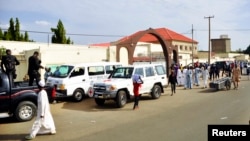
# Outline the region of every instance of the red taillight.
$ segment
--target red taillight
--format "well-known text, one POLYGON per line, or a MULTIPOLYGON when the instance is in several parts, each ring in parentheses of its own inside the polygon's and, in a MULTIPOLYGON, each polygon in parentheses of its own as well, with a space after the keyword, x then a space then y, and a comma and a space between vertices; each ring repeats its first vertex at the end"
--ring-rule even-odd
POLYGON ((52 89, 52 93, 51 97, 54 99, 56 96, 56 88, 54 86, 52 89))

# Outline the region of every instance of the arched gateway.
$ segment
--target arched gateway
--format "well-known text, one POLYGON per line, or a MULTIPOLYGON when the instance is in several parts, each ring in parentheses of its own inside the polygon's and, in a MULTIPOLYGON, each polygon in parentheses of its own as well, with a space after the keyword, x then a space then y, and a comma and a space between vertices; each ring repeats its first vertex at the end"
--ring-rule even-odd
POLYGON ((178 56, 178 48, 172 45, 168 42, 155 30, 151 28, 150 28, 144 31, 140 31, 135 34, 132 35, 121 41, 120 40, 118 44, 116 44, 116 60, 119 61, 120 61, 120 49, 123 47, 127 49, 128 53, 128 64, 133 64, 133 56, 137 43, 144 35, 149 34, 150 34, 157 38, 162 47, 166 62, 166 66, 167 74, 168 76, 170 74, 170 70, 171 64, 172 63, 171 58, 173 58, 173 61, 179 63, 178 56), (173 54, 173 57, 171 57, 171 54, 173 54))

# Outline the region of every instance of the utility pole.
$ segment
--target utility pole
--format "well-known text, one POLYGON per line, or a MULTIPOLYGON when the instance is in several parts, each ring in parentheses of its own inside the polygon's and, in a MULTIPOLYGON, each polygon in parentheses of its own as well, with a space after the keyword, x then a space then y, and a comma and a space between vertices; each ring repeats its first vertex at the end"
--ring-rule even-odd
POLYGON ((209 35, 208 39, 209 37, 208 42, 208 62, 210 65, 211 57, 211 50, 210 39, 211 41, 210 33, 211 29, 210 31, 210 19, 215 17, 213 16, 207 16, 209 17, 205 17, 203 18, 208 19, 209 25, 209 35))
POLYGON ((193 39, 193 23, 192 25, 192 66, 194 66, 194 52, 193 39))

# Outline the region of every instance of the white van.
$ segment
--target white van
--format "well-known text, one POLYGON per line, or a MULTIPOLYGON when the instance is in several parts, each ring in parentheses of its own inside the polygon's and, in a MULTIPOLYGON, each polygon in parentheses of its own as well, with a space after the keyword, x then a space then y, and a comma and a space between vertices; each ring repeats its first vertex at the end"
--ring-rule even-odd
POLYGON ((73 97, 74 101, 80 102, 83 98, 83 97, 87 96, 87 92, 90 86, 90 84, 97 80, 104 79, 108 78, 109 76, 113 71, 114 67, 116 68, 122 66, 121 63, 115 62, 95 62, 97 63, 92 63, 72 64, 68 64, 62 65, 58 67, 58 73, 54 72, 52 76, 50 76, 47 80, 47 85, 56 87, 57 94, 56 97, 73 97))

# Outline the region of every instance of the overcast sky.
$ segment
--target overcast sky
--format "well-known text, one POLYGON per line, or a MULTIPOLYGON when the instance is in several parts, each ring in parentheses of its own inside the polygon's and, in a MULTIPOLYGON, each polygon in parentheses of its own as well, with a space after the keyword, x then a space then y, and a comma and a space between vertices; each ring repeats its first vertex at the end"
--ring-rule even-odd
MULTIPOLYGON (((63 22, 67 34, 79 34, 82 36, 74 35, 67 35, 74 43, 83 45, 97 43, 109 42, 118 40, 123 37, 130 35, 138 31, 150 28, 167 28, 188 37, 192 38, 191 30, 193 25, 194 30, 193 39, 199 42, 198 46, 199 50, 208 50, 208 19, 203 17, 214 16, 211 20, 211 39, 220 38, 220 35, 227 34, 230 39, 231 37, 231 46, 232 50, 240 49, 245 49, 250 43, 250 0, 0 0, 0 28, 7 29, 9 25, 10 18, 18 18, 21 24, 21 30, 30 31, 47 32, 51 32, 50 27, 56 27, 59 19, 63 22)), ((51 38, 51 35, 44 33, 29 33, 30 37, 29 38, 37 42, 48 42, 48 37, 51 38)))

